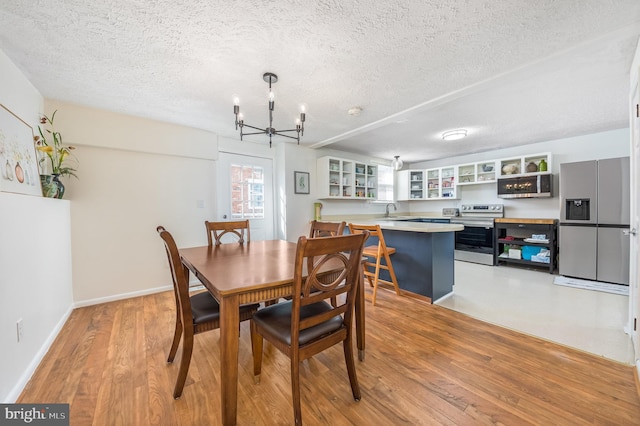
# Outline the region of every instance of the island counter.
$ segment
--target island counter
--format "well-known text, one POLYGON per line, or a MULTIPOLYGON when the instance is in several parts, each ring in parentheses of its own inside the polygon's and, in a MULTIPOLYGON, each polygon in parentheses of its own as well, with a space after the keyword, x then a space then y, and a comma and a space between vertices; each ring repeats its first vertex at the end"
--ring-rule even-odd
MULTIPOLYGON (((463 225, 438 223, 414 222, 399 220, 371 219, 367 220, 354 220, 345 222, 367 225, 380 224, 387 245, 396 249, 396 253, 390 257, 395 271, 399 286, 403 290, 429 298, 432 303, 452 292, 454 283, 454 259, 455 231, 463 230, 463 225)), ((391 280, 388 271, 381 270, 381 278, 391 280)), ((366 245, 377 244, 377 239, 371 238, 366 245)))

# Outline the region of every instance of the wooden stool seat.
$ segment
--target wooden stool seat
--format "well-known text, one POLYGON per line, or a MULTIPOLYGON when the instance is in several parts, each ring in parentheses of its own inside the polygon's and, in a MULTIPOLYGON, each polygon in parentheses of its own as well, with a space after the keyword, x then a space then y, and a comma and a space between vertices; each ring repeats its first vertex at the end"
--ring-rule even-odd
POLYGON ((395 253, 396 249, 386 245, 381 229, 379 225, 357 225, 350 223, 349 226, 350 233, 355 234, 361 233, 368 231, 371 237, 378 237, 378 244, 366 246, 363 250, 363 254, 367 259, 363 264, 363 274, 369 283, 373 288, 372 305, 375 306, 378 284, 381 283, 389 285, 393 287, 397 295, 401 295, 401 293, 390 257, 390 255, 395 253), (385 270, 389 271, 391 281, 380 278, 380 270, 385 270))
MULTIPOLYGON (((366 246, 363 251, 363 255, 369 257, 373 257, 377 256, 378 248, 378 246, 366 246)), ((386 247, 388 255, 394 254, 396 251, 396 249, 392 247, 386 247)))

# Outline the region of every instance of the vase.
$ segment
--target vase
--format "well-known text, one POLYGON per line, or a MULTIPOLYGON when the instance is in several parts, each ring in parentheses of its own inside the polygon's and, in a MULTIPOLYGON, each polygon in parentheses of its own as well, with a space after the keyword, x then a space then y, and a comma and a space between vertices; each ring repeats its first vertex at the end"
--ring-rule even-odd
POLYGON ((17 162, 15 168, 15 174, 16 178, 19 183, 23 183, 25 179, 24 170, 20 164, 21 163, 17 162))
POLYGON ((59 175, 56 174, 52 175, 40 175, 42 187, 43 197, 62 199, 65 191, 65 187, 59 179, 59 175))

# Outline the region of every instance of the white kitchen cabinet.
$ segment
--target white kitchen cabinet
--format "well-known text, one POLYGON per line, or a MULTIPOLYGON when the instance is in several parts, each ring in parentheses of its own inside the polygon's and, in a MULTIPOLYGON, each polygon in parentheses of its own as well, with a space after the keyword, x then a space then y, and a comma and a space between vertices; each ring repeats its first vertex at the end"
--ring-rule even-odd
POLYGON ((523 175, 551 171, 552 161, 552 157, 551 153, 542 153, 538 154, 535 154, 517 157, 506 158, 498 161, 499 165, 499 177, 523 175))
POLYGON ((425 170, 402 170, 397 173, 397 197, 398 201, 415 200, 421 200, 425 199, 425 190, 426 186, 425 177, 425 170))
POLYGON ((426 199, 432 200, 437 199, 452 199, 456 198, 456 166, 446 167, 426 170, 426 192, 427 194, 426 199))
POLYGON ((496 182, 496 160, 490 160, 486 161, 460 165, 457 166, 457 181, 456 185, 460 186, 496 182))
POLYGON ((476 163, 469 164, 459 165, 457 169, 458 170, 457 177, 458 175, 457 181, 458 185, 475 184, 477 181, 477 174, 476 163))
POLYGON ((377 195, 377 166, 351 160, 332 157, 322 157, 317 159, 317 167, 316 186, 318 194, 318 198, 325 199, 376 199, 377 195))

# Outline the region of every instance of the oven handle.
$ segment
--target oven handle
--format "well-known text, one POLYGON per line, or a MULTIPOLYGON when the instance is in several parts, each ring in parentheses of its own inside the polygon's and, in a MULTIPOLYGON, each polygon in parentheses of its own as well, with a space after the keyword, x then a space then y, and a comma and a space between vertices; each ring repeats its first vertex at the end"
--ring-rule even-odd
POLYGON ((480 228, 491 229, 495 228, 493 223, 485 222, 473 222, 473 223, 461 221, 453 221, 453 220, 449 223, 454 224, 460 224, 470 228, 473 227, 480 228))

